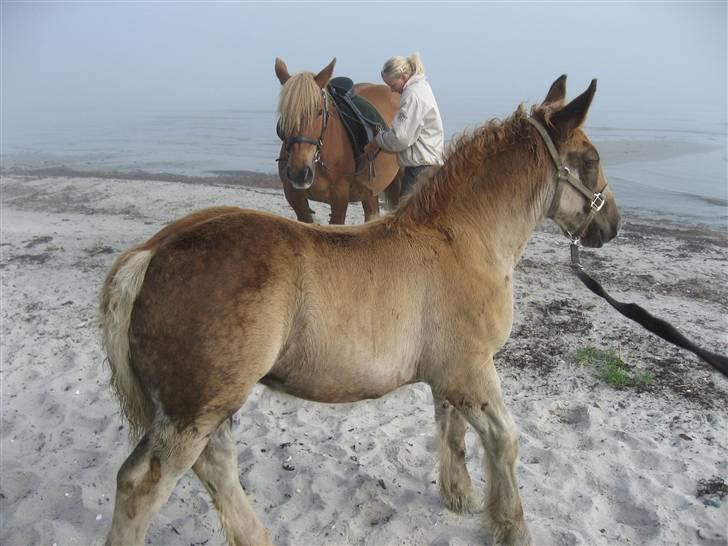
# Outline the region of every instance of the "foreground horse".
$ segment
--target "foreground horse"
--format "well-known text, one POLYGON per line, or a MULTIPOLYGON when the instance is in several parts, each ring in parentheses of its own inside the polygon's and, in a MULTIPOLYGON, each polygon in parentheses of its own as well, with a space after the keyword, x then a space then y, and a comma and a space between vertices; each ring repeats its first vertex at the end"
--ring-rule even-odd
POLYGON ((359 226, 335 227, 310 226, 265 213, 226 207, 203 210, 181 219, 117 259, 104 283, 101 306, 104 342, 112 372, 112 383, 133 433, 142 438, 118 472, 116 501, 109 544, 142 544, 151 519, 169 496, 181 474, 192 467, 212 497, 231 545, 270 543, 268 534, 254 513, 240 484, 230 417, 241 407, 256 382, 310 400, 333 403, 375 398, 409 383, 426 382, 432 388, 439 439, 441 496, 447 507, 462 512, 478 506, 465 463, 464 435, 467 421, 478 432, 485 451, 487 524, 500 544, 530 543, 516 479, 517 431, 504 405, 492 357, 509 337, 512 321, 512 275, 529 236, 539 220, 548 217, 587 246, 598 247, 616 235, 620 221, 614 198, 606 183, 597 151, 581 129, 595 91, 596 81, 580 96, 564 107, 565 75, 553 84, 544 102, 528 116, 522 106, 505 122, 493 121, 452 144, 444 165, 391 215, 359 226))
MULTIPOLYGON (((379 194, 384 191, 387 202, 396 206, 399 198, 398 163, 395 154, 379 153, 372 167, 365 161, 359 161, 344 127, 339 112, 335 107, 326 87, 332 75, 336 59, 316 75, 310 72, 302 72, 290 76, 284 60, 276 59, 275 72, 282 86, 278 107, 280 115, 279 129, 284 138, 278 161, 278 170, 286 198, 300 221, 312 223, 313 219, 308 200, 329 203, 331 207, 330 224, 344 224, 349 202, 362 202, 366 222, 379 215, 379 194)), ((399 107, 400 95, 390 91, 387 86, 362 83, 354 86, 354 93, 368 100, 390 125, 399 107)))

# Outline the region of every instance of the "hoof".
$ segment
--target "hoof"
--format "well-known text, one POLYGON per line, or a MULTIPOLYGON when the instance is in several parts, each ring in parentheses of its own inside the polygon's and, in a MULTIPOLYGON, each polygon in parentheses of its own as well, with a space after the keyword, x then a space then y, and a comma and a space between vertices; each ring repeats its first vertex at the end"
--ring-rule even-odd
POLYGON ((483 501, 470 492, 466 493, 459 492, 451 493, 446 493, 441 490, 441 496, 446 507, 453 512, 460 514, 470 514, 481 513, 484 509, 484 505, 483 501))
POLYGON ((493 534, 493 542, 494 546, 532 546, 533 543, 529 532, 524 522, 519 524, 491 526, 493 534))

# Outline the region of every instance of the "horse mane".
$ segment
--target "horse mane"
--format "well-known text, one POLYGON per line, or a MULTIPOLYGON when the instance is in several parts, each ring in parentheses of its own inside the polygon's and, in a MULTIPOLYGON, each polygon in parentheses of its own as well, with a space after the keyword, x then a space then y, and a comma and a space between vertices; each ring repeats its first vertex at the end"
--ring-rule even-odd
MULTIPOLYGON (((477 128, 465 131, 451 140, 447 147, 443 166, 431 173, 429 179, 421 180, 407 200, 395 213, 395 218, 401 222, 425 223, 437 217, 439 213, 447 209, 452 201, 471 185, 479 183, 486 174, 483 167, 484 160, 497 155, 514 144, 525 140, 529 141, 528 151, 537 159, 533 167, 541 167, 544 163, 544 153, 541 146, 536 146, 530 137, 529 126, 526 120, 529 115, 525 106, 522 102, 513 114, 504 120, 494 118, 477 128)), ((488 176, 489 190, 495 193, 503 191, 519 191, 508 174, 515 167, 522 169, 522 165, 515 165, 511 161, 498 172, 499 176, 488 176)), ((530 115, 546 116, 548 108, 533 106, 530 115)), ((534 198, 532 190, 524 189, 529 192, 529 200, 534 198)))
POLYGON ((291 76, 281 89, 278 105, 278 112, 280 116, 280 128, 284 135, 291 135, 310 125, 319 114, 322 108, 321 101, 321 89, 314 79, 315 75, 311 72, 300 72, 291 76))

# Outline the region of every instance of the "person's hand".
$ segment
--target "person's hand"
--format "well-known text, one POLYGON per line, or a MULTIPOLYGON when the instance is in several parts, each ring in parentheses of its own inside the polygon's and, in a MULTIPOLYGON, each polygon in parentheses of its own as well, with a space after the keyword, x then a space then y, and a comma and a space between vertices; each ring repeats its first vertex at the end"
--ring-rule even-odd
POLYGON ((379 149, 379 147, 375 139, 373 139, 367 143, 364 148, 364 152, 370 160, 373 160, 376 154, 379 149))

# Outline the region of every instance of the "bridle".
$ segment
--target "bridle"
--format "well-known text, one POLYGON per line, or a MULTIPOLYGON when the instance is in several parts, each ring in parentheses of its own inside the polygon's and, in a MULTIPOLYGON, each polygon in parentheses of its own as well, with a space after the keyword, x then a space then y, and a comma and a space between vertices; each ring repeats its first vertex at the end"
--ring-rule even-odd
POLYGON ((592 192, 575 176, 571 172, 561 161, 555 146, 543 125, 532 117, 528 117, 527 121, 537 129, 545 144, 556 167, 556 189, 549 212, 553 212, 557 198, 559 194, 558 187, 560 182, 566 182, 583 195, 588 201, 590 206, 590 210, 580 229, 577 229, 575 234, 567 232, 573 243, 577 243, 583 235, 591 221, 593 220, 597 213, 601 211, 606 201, 603 194, 608 186, 607 182, 602 189, 596 192, 592 192))
MULTIPOLYGON (((315 165, 317 164, 326 169, 327 165, 321 158, 321 152, 323 145, 324 134, 327 127, 330 114, 328 107, 329 101, 329 94, 322 88, 321 92, 323 103, 323 108, 322 113, 323 119, 321 132, 318 140, 305 136, 298 136, 288 137, 284 136, 280 128, 280 121, 276 128, 277 135, 284 143, 284 149, 286 153, 290 153, 290 147, 296 143, 304 143, 316 146, 316 150, 313 159, 315 165)), ((368 169, 369 173, 369 181, 376 177, 376 172, 373 158, 367 158, 367 160, 360 169, 355 169, 349 176, 356 177, 368 169)), ((285 161, 289 158, 283 155, 275 160, 276 162, 285 161)), ((336 102, 332 102, 340 117, 341 113, 338 109, 336 102)), ((359 159, 355 157, 355 164, 359 159)))
MULTIPOLYGON (((277 128, 278 135, 284 143, 287 154, 293 144, 300 143, 313 144, 316 148, 313 159, 314 163, 326 167, 321 157, 321 150, 323 146, 323 139, 328 123, 329 114, 328 105, 328 93, 322 88, 321 93, 323 104, 323 108, 321 112, 323 118, 321 132, 318 140, 312 138, 307 136, 294 136, 286 137, 281 134, 280 127, 277 128)), ((276 160, 279 161, 285 159, 281 157, 276 160)))

